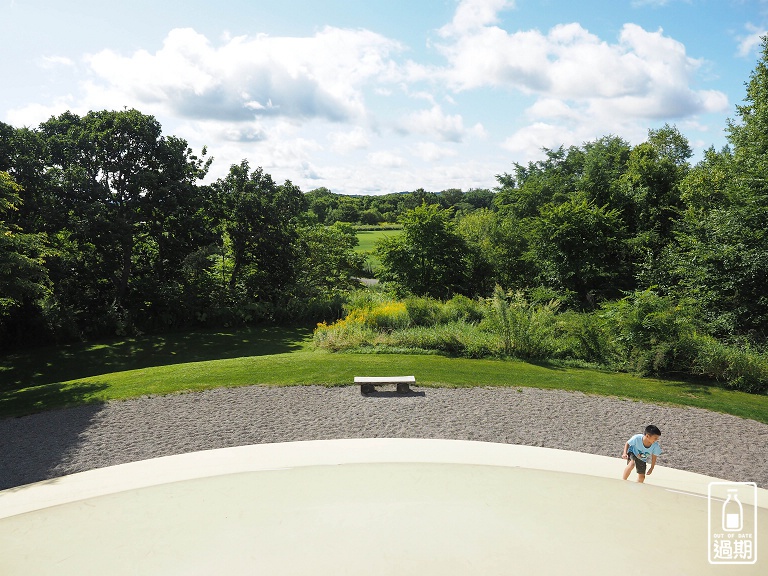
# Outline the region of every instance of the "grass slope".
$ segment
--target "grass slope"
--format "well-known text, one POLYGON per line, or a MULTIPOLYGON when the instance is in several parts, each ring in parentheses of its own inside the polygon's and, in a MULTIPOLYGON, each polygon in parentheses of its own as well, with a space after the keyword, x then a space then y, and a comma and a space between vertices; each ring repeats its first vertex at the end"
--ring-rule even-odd
POLYGON ((409 355, 335 354, 307 349, 307 339, 299 339, 295 344, 297 351, 151 366, 5 390, 0 393, 0 416, 14 416, 68 405, 208 389, 225 386, 260 385, 282 386, 291 385, 352 385, 354 375, 415 374, 418 387, 448 386, 453 387, 487 386, 526 387, 567 390, 653 402, 696 407, 727 413, 768 423, 768 396, 751 395, 704 384, 645 378, 586 369, 530 364, 516 361, 459 359, 427 355, 409 355))

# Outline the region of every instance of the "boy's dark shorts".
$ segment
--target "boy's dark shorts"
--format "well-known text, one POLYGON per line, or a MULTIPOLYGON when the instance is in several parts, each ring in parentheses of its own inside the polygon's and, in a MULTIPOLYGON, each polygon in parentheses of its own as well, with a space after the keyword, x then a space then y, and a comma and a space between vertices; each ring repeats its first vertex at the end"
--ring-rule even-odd
POLYGON ((642 475, 646 474, 647 463, 641 459, 635 454, 632 452, 628 452, 628 463, 630 459, 635 463, 637 473, 642 475))

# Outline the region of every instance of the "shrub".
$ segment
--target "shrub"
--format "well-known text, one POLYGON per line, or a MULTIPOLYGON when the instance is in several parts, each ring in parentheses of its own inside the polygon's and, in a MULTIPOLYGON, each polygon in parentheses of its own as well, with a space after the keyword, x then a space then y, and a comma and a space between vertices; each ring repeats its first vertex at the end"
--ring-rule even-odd
POLYGON ((604 319, 596 313, 581 313, 573 311, 568 311, 557 316, 558 345, 559 349, 558 355, 566 359, 583 360, 587 362, 608 365, 612 363, 617 353, 616 346, 610 335, 604 319))
POLYGON ((370 309, 380 304, 394 300, 394 295, 388 291, 380 288, 369 287, 364 289, 357 290, 352 292, 347 295, 346 302, 344 306, 345 313, 349 313, 355 310, 364 309, 370 309))
POLYGON ((406 305, 402 302, 391 301, 381 303, 367 310, 361 310, 353 311, 351 315, 359 314, 363 322, 369 326, 376 329, 393 330, 405 328, 409 325, 410 321, 409 314, 406 305))
POLYGON ((351 321, 345 318, 330 325, 324 322, 318 324, 313 335, 313 344, 317 347, 325 349, 333 352, 369 345, 376 336, 376 332, 370 327, 354 319, 351 321))
POLYGON ((506 294, 501 287, 497 286, 489 303, 483 324, 486 329, 500 337, 502 351, 507 355, 513 355, 521 359, 545 359, 551 357, 557 349, 557 342, 555 336, 555 313, 559 304, 555 301, 538 305, 528 303, 521 293, 506 294))
POLYGON ((434 298, 426 297, 411 296, 405 299, 405 305, 412 324, 415 326, 433 326, 437 324, 441 321, 441 310, 442 306, 440 302, 434 298))
POLYGON ((429 327, 421 326, 415 326, 380 336, 376 341, 390 349, 425 351, 432 350, 448 355, 472 358, 480 358, 501 355, 497 339, 487 332, 480 329, 477 325, 459 321, 455 321, 429 327))
POLYGON ((602 316, 611 335, 617 346, 617 356, 622 367, 642 374, 689 373, 696 354, 692 344, 691 336, 697 331, 697 309, 690 301, 676 301, 669 297, 660 295, 651 290, 633 293, 618 301, 604 304, 602 316))
POLYGON ((768 391, 768 357, 756 351, 723 344, 711 336, 697 335, 692 339, 692 346, 697 351, 692 368, 692 373, 724 382, 728 388, 754 393, 763 393, 768 391))
POLYGON ((456 321, 461 320, 468 323, 478 323, 482 320, 484 315, 482 305, 477 300, 473 300, 463 295, 456 295, 443 305, 442 317, 448 321, 456 321))

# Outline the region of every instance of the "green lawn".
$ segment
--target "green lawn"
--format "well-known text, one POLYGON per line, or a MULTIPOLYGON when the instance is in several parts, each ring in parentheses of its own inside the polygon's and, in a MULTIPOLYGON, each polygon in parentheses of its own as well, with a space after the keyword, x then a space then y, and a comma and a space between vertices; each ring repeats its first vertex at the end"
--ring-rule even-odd
POLYGON ((352 385, 354 375, 415 374, 418 387, 459 387, 482 386, 530 387, 567 390, 684 406, 693 406, 749 418, 768 423, 768 396, 731 391, 707 384, 645 378, 588 369, 530 364, 516 361, 455 359, 432 355, 335 354, 310 349, 309 330, 271 328, 228 333, 216 332, 118 341, 108 344, 52 349, 4 358, 0 366, 0 416, 15 416, 52 408, 83 403, 242 385, 352 385))
POLYGON ((385 230, 365 231, 358 231, 356 235, 359 243, 355 250, 356 252, 365 254, 369 265, 374 272, 380 267, 380 261, 373 253, 376 247, 377 242, 382 239, 388 237, 395 237, 401 234, 403 230, 395 229, 389 229, 385 230))

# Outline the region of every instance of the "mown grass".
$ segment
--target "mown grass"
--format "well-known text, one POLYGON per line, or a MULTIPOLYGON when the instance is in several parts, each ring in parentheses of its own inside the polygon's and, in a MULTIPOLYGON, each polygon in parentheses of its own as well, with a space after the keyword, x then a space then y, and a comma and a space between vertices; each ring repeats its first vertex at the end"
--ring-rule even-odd
POLYGON ((359 244, 355 249, 356 252, 364 254, 367 259, 367 263, 374 273, 381 265, 381 263, 374 253, 378 242, 382 239, 388 237, 395 237, 401 234, 403 230, 395 229, 386 229, 382 230, 360 230, 356 233, 359 244))
MULTIPOLYGON (((294 342, 294 351, 269 354, 149 366, 14 388, 4 388, 0 394, 0 416, 9 417, 70 405, 125 399, 147 395, 159 395, 247 385, 283 386, 298 385, 351 386, 355 375, 415 374, 418 387, 531 387, 572 391, 625 398, 633 400, 703 408, 768 423, 768 397, 729 390, 705 383, 642 378, 627 374, 556 365, 536 364, 506 360, 476 360, 430 355, 400 354, 336 354, 307 348, 307 338, 298 337, 294 342)), ((284 346, 289 337, 285 335, 277 340, 284 346)))
POLYGON ((311 346, 312 329, 307 327, 296 327, 292 328, 266 326, 242 329, 189 332, 139 337, 128 337, 95 343, 85 343, 41 348, 0 356, 0 394, 21 388, 26 388, 102 374, 150 367, 238 357, 269 355, 306 349, 311 346))

